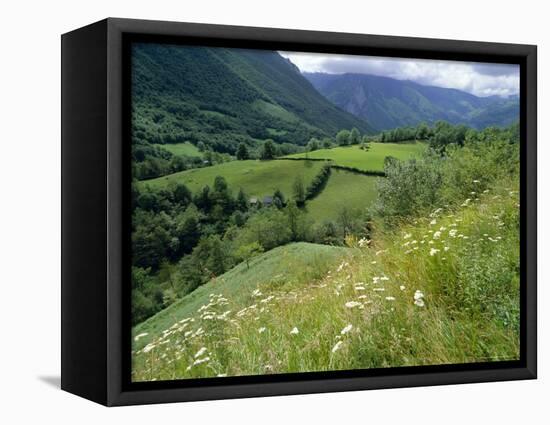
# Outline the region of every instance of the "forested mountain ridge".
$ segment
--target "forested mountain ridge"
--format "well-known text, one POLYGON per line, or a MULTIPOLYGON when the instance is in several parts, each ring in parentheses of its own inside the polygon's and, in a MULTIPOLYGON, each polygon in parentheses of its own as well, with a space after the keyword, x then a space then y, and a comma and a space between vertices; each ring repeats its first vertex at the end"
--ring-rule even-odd
POLYGON ((385 130, 405 126, 415 125, 421 122, 433 123, 438 120, 444 120, 454 124, 464 124, 479 129, 489 126, 507 126, 516 121, 519 114, 519 99, 516 95, 505 98, 497 96, 479 97, 461 90, 422 85, 408 80, 401 80, 373 75, 348 73, 344 74, 304 73, 303 75, 328 99, 341 108, 368 122, 378 130, 385 130))
POLYGON ((316 91, 293 64, 275 52, 267 51, 150 44, 134 44, 132 54, 133 138, 135 144, 154 143, 171 143, 189 141, 195 144, 201 142, 214 151, 234 153, 240 142, 253 146, 259 141, 270 138, 279 143, 290 143, 304 145, 313 137, 333 136, 339 129, 356 127, 363 132, 372 133, 373 129, 363 121, 335 106, 316 91))

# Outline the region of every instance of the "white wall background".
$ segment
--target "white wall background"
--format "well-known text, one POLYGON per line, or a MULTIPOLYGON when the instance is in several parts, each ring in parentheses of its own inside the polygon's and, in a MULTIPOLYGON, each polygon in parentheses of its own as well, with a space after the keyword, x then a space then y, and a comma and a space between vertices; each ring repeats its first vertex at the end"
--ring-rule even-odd
POLYGON ((550 181, 550 168, 543 163, 550 158, 548 120, 550 110, 547 80, 550 74, 548 14, 544 2, 531 0, 390 1, 340 0, 333 2, 285 0, 269 1, 222 0, 172 1, 164 0, 12 1, 1 2, 0 100, 0 423, 72 423, 91 424, 246 423, 397 423, 448 424, 483 423, 514 424, 525 421, 541 423, 550 417, 548 395, 550 388, 546 358, 550 353, 547 326, 550 312, 547 269, 549 228, 545 218, 550 213, 547 192, 550 181), (108 16, 348 32, 539 44, 539 50, 539 206, 539 360, 539 381, 468 385, 178 404, 107 409, 59 390, 60 302, 60 34, 108 16))

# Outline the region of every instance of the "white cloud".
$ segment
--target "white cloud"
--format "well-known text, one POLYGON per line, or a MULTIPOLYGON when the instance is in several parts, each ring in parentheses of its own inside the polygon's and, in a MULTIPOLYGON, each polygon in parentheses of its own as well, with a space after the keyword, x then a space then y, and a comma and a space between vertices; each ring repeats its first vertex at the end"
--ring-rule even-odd
POLYGON ((458 89, 480 96, 498 95, 505 96, 519 93, 519 65, 468 62, 380 57, 294 52, 279 52, 283 56, 288 58, 303 72, 322 72, 335 74, 348 73, 355 73, 370 74, 404 80, 410 80, 421 84, 458 89))

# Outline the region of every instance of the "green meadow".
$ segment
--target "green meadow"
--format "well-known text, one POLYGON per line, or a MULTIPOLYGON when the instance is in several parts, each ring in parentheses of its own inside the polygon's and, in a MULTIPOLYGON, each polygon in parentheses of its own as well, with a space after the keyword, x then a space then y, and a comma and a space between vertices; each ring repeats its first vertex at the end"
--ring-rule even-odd
POLYGON ((185 142, 183 143, 157 144, 153 145, 164 149, 170 152, 174 155, 182 156, 197 157, 201 157, 202 153, 198 149, 196 146, 189 142, 185 142))
POLYGON ((366 171, 383 171, 384 165, 384 159, 389 156, 402 160, 407 160, 421 155, 426 148, 426 144, 421 142, 404 142, 400 143, 369 143, 369 150, 361 149, 359 145, 341 147, 337 147, 330 149, 322 149, 311 152, 289 155, 288 158, 298 158, 327 159, 332 161, 337 165, 355 168, 366 171))
POLYGON ((261 196, 272 195, 277 188, 285 194, 291 195, 293 183, 297 177, 301 177, 305 185, 312 180, 322 167, 322 162, 283 161, 270 161, 248 160, 244 161, 234 161, 207 167, 183 171, 143 182, 141 185, 157 189, 168 187, 172 183, 184 183, 193 193, 208 185, 212 185, 216 176, 223 176, 230 188, 236 191, 242 188, 248 196, 261 196))
POLYGON ((333 169, 329 180, 322 193, 307 203, 307 215, 317 222, 321 222, 329 220, 337 220, 340 214, 345 207, 352 215, 364 214, 372 203, 376 198, 376 182, 380 177, 362 175, 341 170, 333 169))

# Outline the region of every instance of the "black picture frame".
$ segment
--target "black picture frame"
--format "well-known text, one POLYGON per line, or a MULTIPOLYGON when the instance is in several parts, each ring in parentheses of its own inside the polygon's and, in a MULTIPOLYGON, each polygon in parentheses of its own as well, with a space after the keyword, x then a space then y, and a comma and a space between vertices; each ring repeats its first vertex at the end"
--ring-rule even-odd
POLYGON ((537 214, 536 181, 537 99, 537 48, 531 45, 508 44, 231 26, 110 18, 62 35, 62 369, 62 389, 105 405, 122 405, 388 388, 526 379, 535 379, 537 374, 537 214), (521 171, 520 184, 521 344, 520 361, 293 374, 216 378, 155 382, 130 383, 129 213, 130 161, 129 148, 130 90, 128 45, 133 41, 152 41, 214 46, 255 48, 272 50, 305 51, 520 64, 520 97, 521 171))

